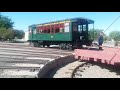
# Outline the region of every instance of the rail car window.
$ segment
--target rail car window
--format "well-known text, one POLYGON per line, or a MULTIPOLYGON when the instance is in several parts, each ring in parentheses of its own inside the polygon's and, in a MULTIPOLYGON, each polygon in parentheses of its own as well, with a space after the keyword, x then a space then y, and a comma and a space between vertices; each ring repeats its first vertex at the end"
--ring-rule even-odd
POLYGON ((39 29, 38 30, 38 34, 40 34, 41 33, 39 29))
POLYGON ((51 33, 54 33, 54 28, 51 28, 51 33))
POLYGON ((78 25, 78 31, 81 31, 81 25, 78 25))
POLYGON ((64 28, 60 28, 60 32, 63 33, 64 33, 64 28))
POLYGON ((33 34, 36 34, 36 29, 33 29, 33 34))
POLYGON ((59 28, 55 28, 55 33, 59 33, 60 31, 60 29, 59 28))
POLYGON ((73 23, 73 31, 78 31, 78 24, 77 23, 73 23))
POLYGON ((42 33, 46 33, 46 30, 43 30, 42 33))
POLYGON ((50 26, 45 26, 44 33, 50 33, 50 26))
POLYGON ((60 31, 60 29, 59 24, 56 24, 54 28, 55 29, 55 33, 59 33, 60 31))
POLYGON ((36 33, 38 34, 39 33, 39 29, 36 29, 36 33))
POLYGON ((37 30, 38 35, 39 34, 42 33, 42 27, 38 27, 37 30))
POLYGON ((65 23, 65 32, 69 32, 69 23, 65 23))
POLYGON ((40 33, 43 33, 43 30, 40 30, 40 33))
POLYGON ((30 27, 29 29, 29 33, 31 34, 32 33, 32 29, 30 27))
POLYGON ((49 33, 54 33, 54 25, 51 25, 51 32, 49 33))
POLYGON ((50 26, 47 26, 47 32, 50 33, 50 26))
POLYGON ((50 29, 48 29, 47 32, 50 33, 50 29))
POLYGON ((86 31, 86 25, 83 25, 83 31, 86 31))
POLYGON ((41 26, 43 27, 39 27, 39 34, 42 33, 50 33, 50 26, 41 26))
POLYGON ((82 25, 78 25, 78 31, 81 32, 82 30, 82 25))
POLYGON ((65 27, 64 28, 64 23, 63 23, 59 25, 60 33, 64 33, 65 27))

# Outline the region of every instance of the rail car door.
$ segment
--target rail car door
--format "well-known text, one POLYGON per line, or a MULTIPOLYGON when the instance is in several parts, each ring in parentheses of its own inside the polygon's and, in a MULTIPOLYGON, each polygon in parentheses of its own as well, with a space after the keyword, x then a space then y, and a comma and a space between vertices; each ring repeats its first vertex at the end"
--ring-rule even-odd
POLYGON ((77 40, 79 38, 78 27, 78 23, 77 22, 73 22, 72 25, 72 37, 73 41, 77 40))
POLYGON ((81 24, 83 25, 79 24, 78 25, 78 32, 80 36, 79 37, 81 41, 85 41, 88 40, 88 24, 81 24))
POLYGON ((33 28, 32 33, 32 38, 33 40, 37 40, 37 33, 36 28, 33 28))
POLYGON ((84 42, 85 44, 88 39, 88 24, 87 23, 77 22, 73 22, 72 25, 72 35, 73 41, 78 42, 80 42, 83 46, 84 42))

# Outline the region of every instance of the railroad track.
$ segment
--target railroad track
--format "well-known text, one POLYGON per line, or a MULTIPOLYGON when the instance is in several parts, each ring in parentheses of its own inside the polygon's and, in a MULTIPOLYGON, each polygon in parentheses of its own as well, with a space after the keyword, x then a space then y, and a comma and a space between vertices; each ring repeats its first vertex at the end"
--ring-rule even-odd
POLYGON ((73 70, 71 74, 71 78, 80 78, 82 75, 81 71, 82 72, 83 72, 87 69, 85 68, 88 68, 93 65, 88 62, 84 62, 84 63, 78 66, 73 70))
POLYGON ((27 78, 31 77, 33 78, 37 77, 37 74, 42 67, 48 63, 56 59, 57 58, 66 56, 72 54, 72 52, 70 51, 64 50, 60 50, 52 48, 43 48, 31 47, 26 45, 22 45, 11 43, 4 43, 0 42, 0 78, 27 78))
POLYGON ((90 62, 78 60, 79 61, 77 61, 70 63, 69 64, 58 68, 52 72, 49 76, 49 78, 120 78, 120 67, 116 67, 103 64, 94 62, 90 62))
POLYGON ((72 78, 72 75, 73 77, 75 72, 76 74, 76 68, 85 64, 87 62, 81 61, 77 61, 70 63, 67 65, 59 67, 53 70, 53 73, 52 71, 48 77, 51 78, 72 78))

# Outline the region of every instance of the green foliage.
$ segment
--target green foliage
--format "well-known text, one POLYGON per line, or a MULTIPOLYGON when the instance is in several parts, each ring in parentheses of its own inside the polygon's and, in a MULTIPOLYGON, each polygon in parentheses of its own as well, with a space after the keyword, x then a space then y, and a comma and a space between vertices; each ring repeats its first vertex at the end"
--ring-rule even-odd
POLYGON ((15 34, 13 29, 8 29, 7 35, 7 39, 11 40, 10 41, 14 39, 15 38, 15 34))
POLYGON ((13 21, 9 18, 5 16, 0 16, 0 40, 7 40, 11 41, 11 40, 15 39, 15 37, 19 39, 22 39, 23 38, 25 33, 23 32, 25 31, 20 30, 16 30, 12 28, 14 23, 15 22, 11 22, 13 21))
POLYGON ((115 41, 120 41, 120 31, 112 31, 111 33, 110 31, 109 37, 110 37, 115 41))
POLYGON ((91 29, 88 31, 89 35, 89 39, 93 40, 97 40, 98 36, 99 38, 99 33, 103 31, 104 30, 98 29, 93 29, 95 30, 91 29))
POLYGON ((8 29, 13 27, 14 22, 11 22, 13 21, 9 18, 5 16, 2 16, 1 14, 0 19, 0 28, 4 28, 8 29))
POLYGON ((0 28, 0 39, 3 40, 9 40, 7 39, 12 40, 13 40, 15 35, 13 29, 0 28))
POLYGON ((22 39, 23 38, 25 34, 23 30, 14 30, 15 36, 17 39, 22 39))
POLYGON ((24 31, 20 30, 8 29, 4 28, 0 28, 0 40, 7 40, 11 41, 11 40, 15 39, 15 37, 18 39, 22 39, 24 36, 24 31))
POLYGON ((110 37, 105 35, 104 38, 103 36, 104 41, 111 41, 111 38, 110 37))
POLYGON ((108 36, 104 36, 103 39, 105 41, 109 40, 108 39, 108 36))

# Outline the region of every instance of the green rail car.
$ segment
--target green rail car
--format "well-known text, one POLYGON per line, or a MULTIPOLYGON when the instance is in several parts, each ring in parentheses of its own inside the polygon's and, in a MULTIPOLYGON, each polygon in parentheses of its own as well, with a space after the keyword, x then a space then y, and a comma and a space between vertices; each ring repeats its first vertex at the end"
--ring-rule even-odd
POLYGON ((72 49, 74 47, 80 48, 83 45, 91 45, 92 41, 93 40, 89 40, 88 35, 88 29, 89 24, 94 24, 94 21, 86 18, 82 18, 80 17, 78 18, 74 18, 62 20, 51 22, 39 24, 37 24, 29 26, 29 39, 30 45, 32 45, 38 47, 42 46, 43 47, 47 46, 49 47, 51 45, 58 45, 61 47, 59 48, 66 49, 72 49))

